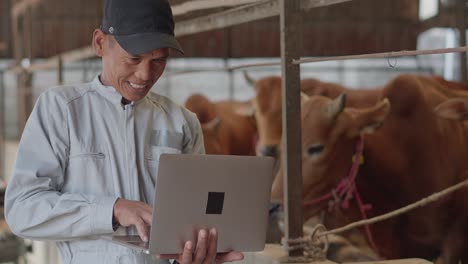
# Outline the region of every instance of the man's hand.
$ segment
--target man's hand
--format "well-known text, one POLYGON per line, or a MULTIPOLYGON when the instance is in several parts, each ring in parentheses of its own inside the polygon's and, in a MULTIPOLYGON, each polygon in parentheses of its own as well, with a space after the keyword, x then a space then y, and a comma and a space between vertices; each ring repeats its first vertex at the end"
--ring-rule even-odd
POLYGON ((184 246, 182 254, 178 255, 161 255, 157 257, 167 259, 176 259, 178 263, 183 264, 208 264, 230 262, 235 261, 242 260, 244 257, 242 253, 233 251, 231 252, 217 254, 217 233, 215 229, 211 229, 209 232, 203 229, 199 231, 196 249, 191 241, 187 241, 184 246))
POLYGON ((137 201, 133 201, 122 199, 118 199, 114 205, 113 213, 115 218, 119 224, 125 227, 135 226, 140 237, 143 241, 148 242, 148 230, 147 226, 151 226, 152 218, 152 208, 148 205, 142 202, 137 201))

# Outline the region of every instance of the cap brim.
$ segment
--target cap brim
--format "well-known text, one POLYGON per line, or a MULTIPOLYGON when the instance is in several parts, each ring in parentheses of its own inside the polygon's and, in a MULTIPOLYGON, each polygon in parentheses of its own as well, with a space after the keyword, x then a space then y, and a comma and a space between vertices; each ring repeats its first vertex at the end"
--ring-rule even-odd
POLYGON ((128 35, 113 35, 121 47, 129 53, 136 55, 142 54, 156 50, 162 48, 170 48, 174 49, 184 55, 184 52, 174 36, 169 34, 153 32, 151 33, 144 33, 128 35))

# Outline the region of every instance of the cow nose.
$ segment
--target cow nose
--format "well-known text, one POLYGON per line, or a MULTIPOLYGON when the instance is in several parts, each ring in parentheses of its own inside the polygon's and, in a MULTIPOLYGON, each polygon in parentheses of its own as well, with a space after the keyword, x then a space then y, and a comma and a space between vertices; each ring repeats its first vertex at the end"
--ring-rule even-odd
POLYGON ((276 158, 278 153, 277 146, 275 145, 262 145, 257 148, 257 154, 260 156, 267 156, 276 158))

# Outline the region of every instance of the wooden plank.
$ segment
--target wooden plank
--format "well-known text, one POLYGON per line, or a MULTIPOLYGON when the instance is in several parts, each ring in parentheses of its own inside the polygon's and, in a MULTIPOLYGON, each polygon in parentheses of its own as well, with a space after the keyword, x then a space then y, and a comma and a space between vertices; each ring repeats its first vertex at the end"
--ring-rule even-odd
POLYGON ((301 1, 301 9, 305 9, 306 10, 314 8, 332 5, 352 1, 352 0, 311 0, 301 1))
POLYGON ((279 9, 278 0, 272 1, 263 1, 260 3, 251 4, 246 6, 231 9, 226 11, 213 14, 199 18, 192 19, 185 21, 177 22, 175 29, 175 35, 179 37, 182 36, 189 35, 206 31, 223 28, 239 24, 253 21, 278 15, 279 13, 279 9))
MULTIPOLYGON (((301 50, 302 18, 300 4, 300 0, 281 0, 280 19, 282 70, 282 79, 283 131, 283 158, 282 162, 283 166, 284 183, 285 237, 287 240, 302 237, 303 214, 302 209, 302 173, 301 128, 300 89, 300 66, 292 63, 294 59, 300 58, 301 50)), ((295 250, 289 252, 289 256, 301 256, 303 253, 303 249, 295 250)))
MULTIPOLYGON (((223 28, 262 19, 279 15, 279 0, 265 0, 260 2, 232 9, 222 12, 190 20, 178 22, 175 28, 175 33, 178 37, 202 32, 217 29, 223 28)), ((350 1, 352 0, 301 0, 301 8, 307 9, 321 7, 346 2, 350 1)))
POLYGON ((221 0, 223 1, 217 0, 200 0, 196 1, 188 1, 181 4, 172 6, 172 11, 174 16, 182 15, 194 11, 203 10, 222 7, 227 7, 238 6, 246 4, 251 4, 251 3, 263 1, 264 0, 221 0))

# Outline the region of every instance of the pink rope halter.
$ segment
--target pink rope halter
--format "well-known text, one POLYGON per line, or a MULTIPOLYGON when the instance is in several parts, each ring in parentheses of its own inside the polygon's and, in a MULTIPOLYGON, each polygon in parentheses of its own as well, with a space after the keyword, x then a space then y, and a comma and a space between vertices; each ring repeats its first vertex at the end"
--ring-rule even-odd
MULTIPOLYGON (((341 208, 345 209, 349 208, 349 202, 354 196, 363 219, 367 219, 366 211, 372 209, 372 204, 364 204, 358 191, 356 187, 356 178, 363 160, 364 140, 362 134, 357 141, 355 148, 355 152, 352 159, 352 165, 350 170, 347 176, 342 179, 338 184, 331 192, 324 195, 318 198, 304 202, 305 206, 315 205, 316 204, 325 201, 330 201, 331 206, 339 205, 341 208)), ((365 228, 367 238, 372 248, 377 252, 377 248, 373 239, 372 233, 368 225, 366 225, 365 228)))

